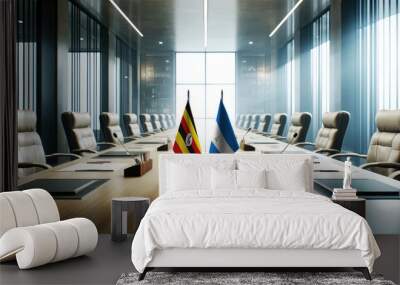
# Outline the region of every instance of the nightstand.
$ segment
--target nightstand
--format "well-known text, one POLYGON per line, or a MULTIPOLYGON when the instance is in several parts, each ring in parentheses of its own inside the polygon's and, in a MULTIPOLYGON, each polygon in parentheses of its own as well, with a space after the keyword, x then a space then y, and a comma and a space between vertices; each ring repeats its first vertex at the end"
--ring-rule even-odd
POLYGON ((362 198, 358 198, 356 199, 332 199, 333 202, 340 205, 345 208, 356 213, 361 216, 365 218, 365 210, 366 200, 362 198))

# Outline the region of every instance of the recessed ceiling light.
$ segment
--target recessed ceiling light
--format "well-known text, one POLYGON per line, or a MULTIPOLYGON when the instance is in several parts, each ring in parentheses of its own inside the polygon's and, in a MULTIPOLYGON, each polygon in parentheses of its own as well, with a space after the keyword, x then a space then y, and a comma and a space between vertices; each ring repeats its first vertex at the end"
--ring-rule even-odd
POLYGON ((288 18, 297 8, 303 1, 304 0, 299 0, 295 5, 281 21, 274 29, 269 35, 269 37, 272 37, 276 32, 283 24, 288 18))
POLYGON ((20 24, 23 24, 23 20, 18 20, 19 25, 20 24))
POLYGON ((130 78, 126 75, 123 77, 126 79, 130 78))
POLYGON ((249 45, 253 45, 255 43, 253 41, 249 41, 248 43, 249 45))
POLYGON ((167 59, 167 60, 164 61, 167 63, 171 62, 167 59))
POLYGON ((163 45, 164 42, 162 41, 158 41, 159 46, 160 45, 163 45))
POLYGON ((115 8, 123 17, 133 28, 142 38, 143 36, 143 35, 140 31, 132 22, 128 17, 120 8, 113 0, 109 0, 109 1, 115 8))
POLYGON ((242 63, 247 63, 247 60, 242 60, 242 63))
POLYGON ((80 41, 83 41, 85 39, 82 37, 80 37, 80 41))

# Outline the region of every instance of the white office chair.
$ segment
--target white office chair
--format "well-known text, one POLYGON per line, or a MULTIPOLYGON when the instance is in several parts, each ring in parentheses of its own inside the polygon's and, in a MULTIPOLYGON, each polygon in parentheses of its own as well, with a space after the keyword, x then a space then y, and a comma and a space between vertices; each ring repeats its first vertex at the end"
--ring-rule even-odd
POLYGON ((27 269, 83 255, 93 251, 96 247, 98 239, 98 233, 96 227, 90 220, 83 218, 76 218, 60 221, 59 213, 55 202, 51 196, 47 191, 40 189, 32 189, 23 191, 4 192, 0 193, 0 262, 16 259, 20 269, 27 269))

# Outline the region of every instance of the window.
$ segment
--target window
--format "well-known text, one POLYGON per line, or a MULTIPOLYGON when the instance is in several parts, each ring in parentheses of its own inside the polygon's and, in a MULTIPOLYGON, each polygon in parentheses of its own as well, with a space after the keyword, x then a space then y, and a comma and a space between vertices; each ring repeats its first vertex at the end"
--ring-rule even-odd
POLYGON ((400 65, 400 47, 399 40, 400 26, 399 28, 400 16, 398 10, 392 14, 393 10, 399 7, 400 1, 378 1, 378 13, 383 17, 377 21, 374 28, 376 32, 376 81, 378 110, 382 109, 389 110, 400 109, 400 87, 399 89, 400 75, 399 67, 400 65))
POLYGON ((287 51, 287 62, 285 67, 286 71, 286 79, 287 101, 287 109, 290 117, 296 110, 296 93, 295 88, 296 84, 295 79, 295 57, 294 44, 294 40, 291 40, 287 45, 286 47, 287 51))
POLYGON ((400 20, 400 0, 377 0, 365 1, 359 0, 358 5, 358 23, 357 46, 358 62, 357 71, 357 90, 361 105, 362 114, 360 118, 360 122, 361 138, 360 143, 362 147, 360 151, 367 151, 372 134, 376 131, 375 118, 377 111, 382 109, 389 110, 400 109, 400 20))
POLYGON ((312 29, 312 38, 311 61, 311 89, 313 100, 313 127, 314 133, 315 135, 322 121, 322 117, 324 113, 330 111, 330 52, 329 29, 329 11, 313 22, 312 29))
POLYGON ((122 122, 123 114, 130 112, 137 113, 137 96, 135 96, 136 92, 136 77, 137 79, 136 70, 136 51, 132 49, 125 43, 120 39, 116 37, 116 63, 115 68, 116 82, 115 87, 116 89, 114 101, 115 107, 115 112, 120 115, 120 122, 122 122))
POLYGON ((76 4, 69 2, 69 16, 70 38, 68 57, 68 81, 67 88, 70 95, 68 99, 69 103, 68 109, 77 112, 88 112, 91 116, 91 126, 94 130, 96 134, 99 134, 99 115, 101 111, 102 95, 105 91, 102 87, 102 76, 104 76, 102 69, 102 58, 104 48, 102 44, 103 30, 100 24, 93 18, 81 10, 76 4))
POLYGON ((36 111, 37 93, 37 27, 36 23, 37 13, 37 0, 17 0, 16 5, 17 22, 16 25, 17 32, 16 55, 16 90, 18 97, 18 109, 27 109, 36 111))
POLYGON ((235 53, 176 53, 176 117, 179 122, 187 100, 187 90, 190 90, 190 102, 203 153, 208 151, 215 124, 215 120, 218 109, 221 91, 222 89, 224 93, 224 103, 231 121, 234 122, 235 114, 235 53))

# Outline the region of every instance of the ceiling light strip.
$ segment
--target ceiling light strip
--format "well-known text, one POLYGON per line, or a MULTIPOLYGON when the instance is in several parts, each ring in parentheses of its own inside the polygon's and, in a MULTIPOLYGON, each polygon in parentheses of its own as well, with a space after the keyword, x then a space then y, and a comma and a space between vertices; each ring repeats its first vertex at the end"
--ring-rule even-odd
POLYGON ((206 49, 208 42, 208 0, 203 0, 203 4, 204 10, 203 14, 204 20, 203 18, 204 28, 204 46, 206 49))
POLYGON ((113 0, 109 0, 109 1, 115 8, 123 17, 133 28, 142 38, 143 36, 143 35, 140 31, 133 23, 128 17, 120 8, 113 0))
POLYGON ((299 0, 295 5, 289 12, 281 21, 269 35, 269 37, 272 37, 276 32, 284 23, 290 16, 298 7, 303 1, 304 0, 299 0))

